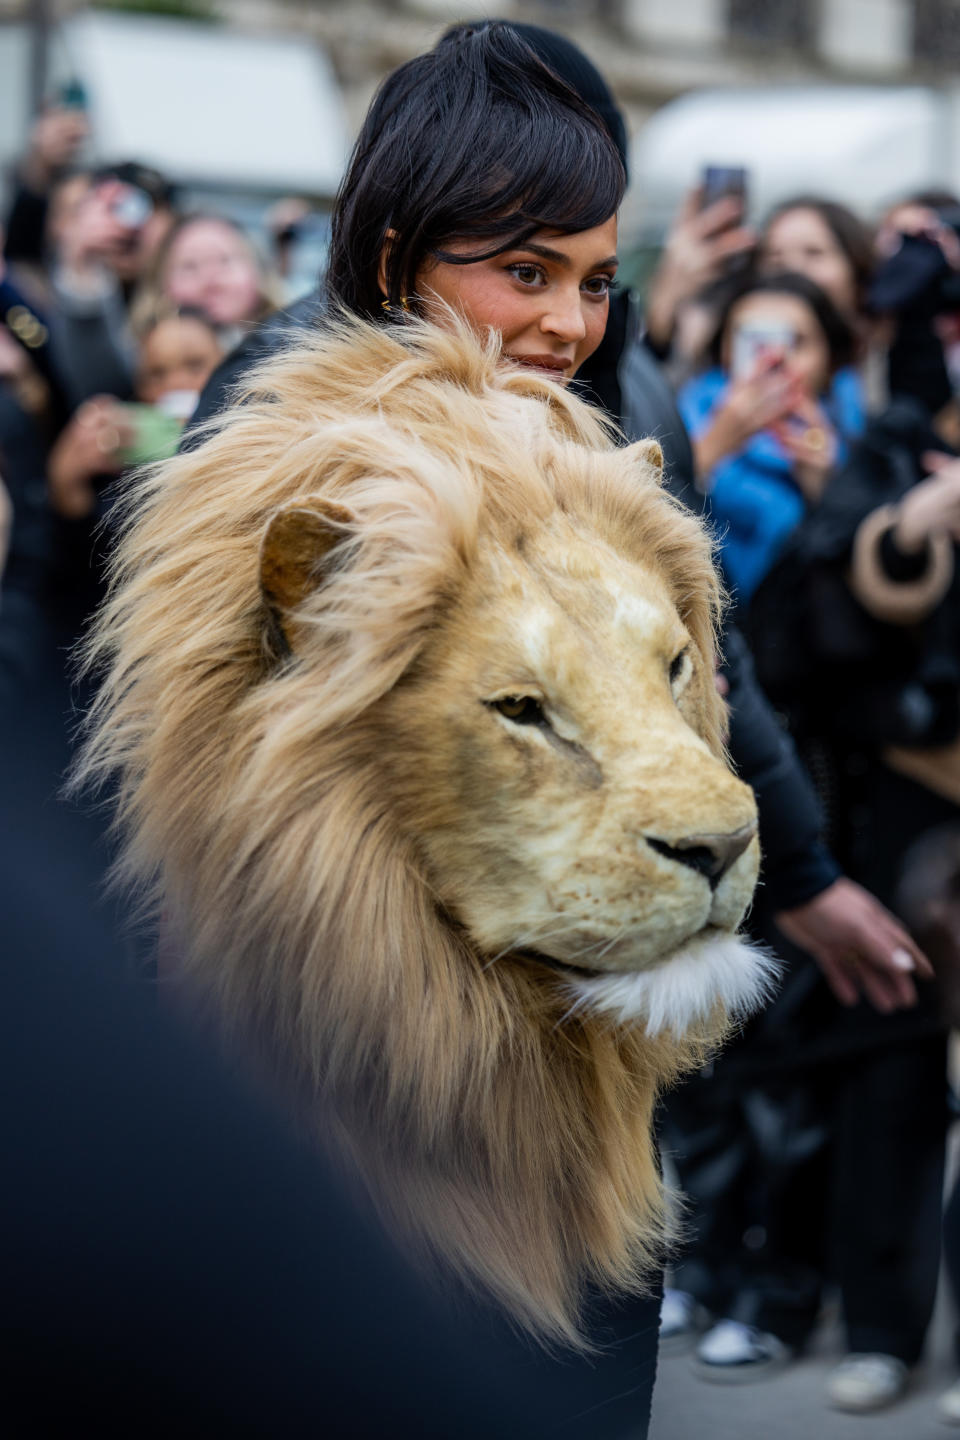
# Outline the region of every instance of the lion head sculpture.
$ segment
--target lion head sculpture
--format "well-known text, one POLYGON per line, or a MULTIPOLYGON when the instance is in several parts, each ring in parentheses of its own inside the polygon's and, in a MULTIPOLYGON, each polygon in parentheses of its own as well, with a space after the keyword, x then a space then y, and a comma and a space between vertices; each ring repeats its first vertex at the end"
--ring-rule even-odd
POLYGON ((763 991, 765 961, 735 935, 754 890, 758 860, 753 796, 725 764, 713 658, 718 589, 705 532, 661 489, 658 448, 650 441, 622 449, 589 407, 551 381, 499 362, 496 341, 413 323, 397 331, 346 321, 299 343, 255 374, 245 398, 198 447, 143 477, 118 551, 111 595, 91 638, 92 659, 107 667, 80 779, 117 777, 125 877, 160 901, 183 937, 184 965, 231 1028, 250 1038, 318 1115, 396 1227, 538 1334, 579 1343, 578 1300, 585 1285, 639 1287, 661 1237, 661 1190, 650 1125, 656 1096, 763 991))

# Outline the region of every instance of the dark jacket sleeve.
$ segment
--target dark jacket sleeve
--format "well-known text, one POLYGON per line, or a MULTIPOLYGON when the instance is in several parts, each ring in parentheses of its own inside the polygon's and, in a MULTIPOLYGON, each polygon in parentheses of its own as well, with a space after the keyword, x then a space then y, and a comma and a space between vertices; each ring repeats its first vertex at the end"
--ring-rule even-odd
POLYGON ((762 878, 774 910, 792 909, 815 897, 841 875, 840 869, 821 839, 822 817, 817 797, 787 732, 783 729, 757 681, 750 652, 740 632, 733 627, 726 633, 724 673, 730 686, 730 754, 741 778, 755 790, 760 818, 760 837, 763 854, 762 878))

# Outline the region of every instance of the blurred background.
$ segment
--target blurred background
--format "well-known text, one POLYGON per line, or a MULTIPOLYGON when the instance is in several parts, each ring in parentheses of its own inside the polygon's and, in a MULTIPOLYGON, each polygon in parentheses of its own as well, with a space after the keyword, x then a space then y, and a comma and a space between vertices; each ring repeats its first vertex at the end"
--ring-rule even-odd
POLYGON ((326 232, 325 219, 353 135, 378 82, 397 64, 428 47, 449 20, 488 13, 552 26, 577 40, 609 78, 631 126, 633 184, 624 220, 630 279, 640 280, 685 190, 707 163, 747 167, 750 211, 759 216, 786 195, 816 187, 873 218, 906 189, 960 185, 960 4, 955 0, 499 0, 498 4, 444 0, 110 0, 93 6, 78 0, 0 0, 0 168, 6 177, 42 101, 64 101, 87 111, 90 129, 84 161, 94 165, 132 156, 160 171, 177 186, 188 208, 214 202, 266 238, 275 201, 292 195, 305 201, 288 265, 290 289, 305 290, 316 277, 326 232))
MULTIPOLYGON (((729 641, 731 713, 745 717, 736 764, 764 798, 765 876, 751 924, 788 963, 783 991, 755 1025, 669 1104, 663 1133, 686 1204, 687 1251, 670 1276, 654 1422, 655 1440, 800 1440, 810 1432, 845 1440, 863 1421, 835 1411, 872 1410, 875 1440, 928 1440, 960 1419, 960 1184, 947 1205, 947 1260, 957 1300, 936 1299, 945 1137, 960 1109, 946 1088, 947 1033, 960 1027, 960 0, 217 0, 0 0, 0 876, 4 922, 29 964, 0 966, 15 1036, 7 1094, 21 1124, 21 1169, 39 1193, 69 1194, 90 1168, 71 1104, 86 1105, 89 1133, 110 1138, 113 1114, 150 1149, 128 1075, 155 1072, 98 1037, 99 996, 74 998, 78 956, 117 987, 116 1035, 126 1046, 141 981, 163 970, 164 954, 103 889, 113 852, 107 810, 65 801, 61 789, 93 683, 73 668, 73 648, 102 597, 122 495, 139 466, 173 454, 210 378, 227 357, 285 343, 286 325, 313 319, 338 185, 371 96, 389 71, 432 46, 451 21, 492 16, 548 27, 576 41, 608 80, 628 123, 630 186, 620 219, 621 288, 591 385, 629 436, 659 435, 674 488, 712 520, 741 638, 729 641), (867 889, 898 914, 936 961, 939 985, 871 990, 862 940, 877 920, 867 889), (65 1180, 36 1165, 35 1133, 54 1135, 48 1070, 64 1098, 65 1180), (867 1340, 839 1333, 837 1295, 867 1318, 867 1340), (61 1056, 47 1008, 81 1018, 61 1056), (87 1092, 88 1043, 103 1054, 102 1093, 87 1092), (754 1389, 689 1383, 739 1377, 781 1376, 754 1389), (873 1371, 845 1373, 865 1350, 873 1371)), ((68 1240, 76 1257, 113 1251, 113 1150, 105 1144, 88 1239, 68 1240)), ((235 1327, 224 1332, 224 1366, 261 1344, 247 1314, 272 1315, 240 1275, 235 1327)), ((166 1195, 148 1171, 125 1217, 153 1242, 166 1195)), ((168 1247, 231 1309, 201 1231, 185 1250, 172 1229, 168 1247)), ((16 1193, 59 1294, 47 1214, 26 1184, 16 1193)), ((85 1329, 90 1281, 81 1266, 64 1326, 85 1329)), ((217 1197, 219 1184, 160 1149, 159 1163, 217 1197)), ((163 1097, 180 1058, 158 1058, 159 1113, 182 1125, 163 1097)), ((254 1365, 268 1411, 286 1371, 254 1365)), ((44 1367, 62 1364, 44 1318, 37 1350, 44 1367)), ((23 1246, 22 1293, 35 1291, 33 1252, 23 1246)), ((305 1357, 304 1405, 316 1401, 312 1356, 305 1357)), ((280 1343, 302 1312, 284 1303, 280 1343)))

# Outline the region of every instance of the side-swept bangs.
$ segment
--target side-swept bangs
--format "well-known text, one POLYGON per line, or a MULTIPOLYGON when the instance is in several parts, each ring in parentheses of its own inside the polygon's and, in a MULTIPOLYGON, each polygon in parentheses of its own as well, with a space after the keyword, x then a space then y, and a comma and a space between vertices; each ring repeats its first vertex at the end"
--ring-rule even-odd
POLYGON ((378 316, 384 296, 380 286, 380 263, 386 247, 385 277, 388 301, 414 295, 417 274, 432 257, 466 265, 520 245, 541 227, 572 234, 602 224, 618 209, 627 180, 618 150, 599 116, 533 52, 511 26, 497 22, 478 28, 460 26, 449 32, 429 54, 413 59, 389 76, 376 96, 359 137, 335 209, 327 282, 330 298, 363 316, 378 316), (444 249, 452 240, 478 239, 478 250, 452 255, 444 249))

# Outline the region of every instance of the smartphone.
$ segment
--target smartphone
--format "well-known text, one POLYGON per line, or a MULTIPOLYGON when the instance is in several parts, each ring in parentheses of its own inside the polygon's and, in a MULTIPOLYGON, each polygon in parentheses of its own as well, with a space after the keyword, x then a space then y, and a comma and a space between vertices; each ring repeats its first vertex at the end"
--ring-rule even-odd
POLYGON ((701 208, 704 209, 723 198, 732 197, 740 200, 741 214, 746 214, 747 204, 747 183, 748 173, 745 167, 737 166, 725 166, 710 164, 702 169, 700 185, 701 193, 701 208))
POLYGON ((79 79, 74 78, 65 82, 60 88, 57 95, 57 102, 61 108, 85 111, 88 107, 88 97, 86 89, 79 79))
POLYGON ((117 406, 121 416, 121 424, 129 437, 118 452, 123 464, 128 466, 141 465, 172 457, 177 451, 183 428, 183 420, 164 411, 160 408, 136 403, 125 403, 117 406))
POLYGON ((778 324, 745 323, 735 328, 731 338, 731 375, 733 379, 743 378, 754 373, 760 360, 765 356, 776 356, 777 360, 770 368, 775 368, 791 350, 796 340, 796 331, 786 323, 778 324))
POLYGON ((124 185, 110 206, 111 212, 123 227, 132 231, 140 229, 153 212, 154 207, 153 202, 149 195, 138 187, 130 185, 124 185))

